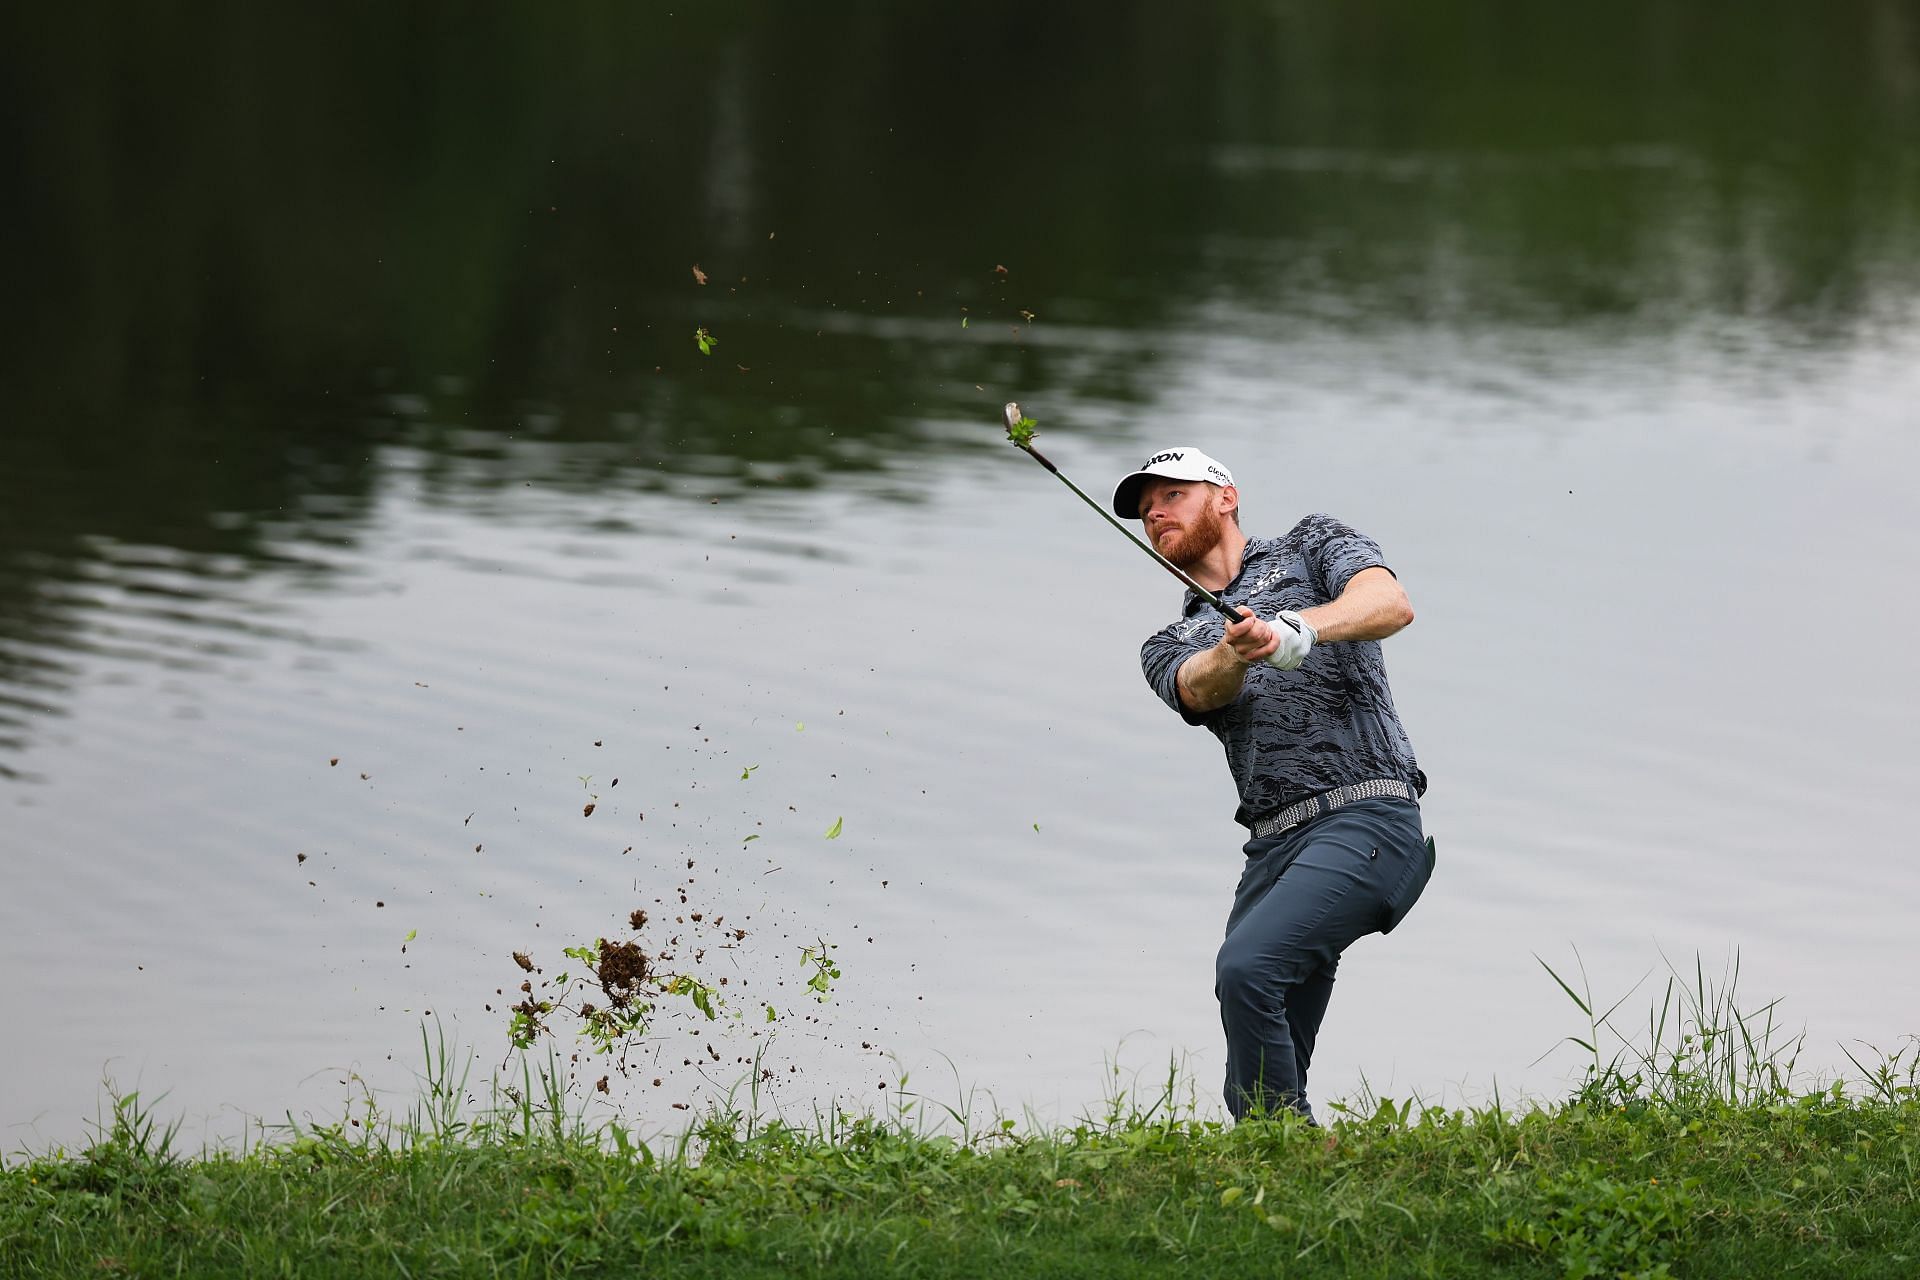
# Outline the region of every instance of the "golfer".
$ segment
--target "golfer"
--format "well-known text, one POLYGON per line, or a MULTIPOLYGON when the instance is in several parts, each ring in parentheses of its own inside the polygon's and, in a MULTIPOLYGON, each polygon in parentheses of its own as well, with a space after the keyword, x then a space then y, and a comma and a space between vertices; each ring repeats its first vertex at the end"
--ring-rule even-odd
POLYGON ((1225 1101, 1236 1120, 1291 1109, 1313 1122, 1305 1082, 1343 949, 1367 933, 1392 931, 1418 899, 1432 872, 1432 845, 1424 839, 1417 800, 1427 783, 1393 705, 1379 642, 1412 622, 1413 608, 1374 541, 1326 514, 1307 515, 1279 538, 1248 538, 1240 528, 1237 491, 1228 468, 1195 448, 1174 446, 1156 453, 1115 487, 1112 509, 1122 518, 1139 519, 1152 546, 1242 615, 1231 625, 1189 590, 1180 619, 1148 638, 1140 654, 1145 678, 1162 699, 1191 725, 1204 725, 1222 742, 1240 800, 1235 817, 1251 834, 1216 967, 1216 988, 1227 1045, 1225 1101))

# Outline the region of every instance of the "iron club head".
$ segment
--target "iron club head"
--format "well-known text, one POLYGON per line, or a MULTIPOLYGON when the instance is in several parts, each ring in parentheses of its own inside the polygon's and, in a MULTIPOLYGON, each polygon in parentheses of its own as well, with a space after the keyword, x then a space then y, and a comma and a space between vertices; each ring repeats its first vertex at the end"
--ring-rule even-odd
POLYGON ((1004 407, 1003 413, 1008 439, 1017 446, 1030 451, 1036 425, 1033 420, 1025 416, 1018 402, 1008 402, 1004 407))

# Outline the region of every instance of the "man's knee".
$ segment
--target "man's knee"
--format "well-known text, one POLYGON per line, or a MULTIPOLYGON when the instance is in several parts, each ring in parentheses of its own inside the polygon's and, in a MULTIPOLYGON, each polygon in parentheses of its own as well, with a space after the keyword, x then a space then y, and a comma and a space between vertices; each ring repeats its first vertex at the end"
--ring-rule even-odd
POLYGON ((1245 957, 1237 954, 1224 945, 1216 955, 1215 974, 1215 993, 1223 1004, 1240 997, 1252 982, 1252 970, 1245 957))
POLYGON ((1215 992, 1222 1004, 1255 1004, 1268 1009, 1283 1008, 1288 990, 1318 976, 1330 982, 1340 957, 1338 948, 1302 947, 1278 953, 1235 944, 1235 939, 1229 938, 1217 952, 1215 992))
POLYGON ((1271 1007, 1284 1000, 1284 984, 1277 979, 1273 961, 1246 948, 1236 948, 1231 941, 1222 946, 1216 956, 1216 995, 1222 1005, 1230 1007, 1256 1004, 1271 1007))

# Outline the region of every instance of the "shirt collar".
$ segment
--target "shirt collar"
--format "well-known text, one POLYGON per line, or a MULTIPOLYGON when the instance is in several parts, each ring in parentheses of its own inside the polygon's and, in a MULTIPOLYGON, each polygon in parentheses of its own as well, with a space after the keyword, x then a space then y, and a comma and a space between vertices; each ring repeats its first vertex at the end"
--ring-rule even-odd
MULTIPOLYGON (((1249 567, 1256 561, 1272 553, 1277 547, 1277 539, 1249 537, 1244 547, 1240 569, 1219 595, 1224 599, 1245 576, 1249 567)), ((1199 608, 1205 607, 1205 600, 1191 589, 1187 589, 1184 596, 1182 617, 1189 617, 1199 608)))

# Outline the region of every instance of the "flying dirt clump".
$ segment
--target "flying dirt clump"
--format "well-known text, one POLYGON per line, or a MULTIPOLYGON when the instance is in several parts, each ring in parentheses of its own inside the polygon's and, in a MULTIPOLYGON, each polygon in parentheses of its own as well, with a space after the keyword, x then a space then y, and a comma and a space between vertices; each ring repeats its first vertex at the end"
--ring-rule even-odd
POLYGON ((604 938, 598 941, 599 961, 595 972, 601 986, 614 1008, 624 1010, 638 997, 650 977, 651 967, 649 959, 636 942, 611 942, 604 938))
MULTIPOLYGON (((528 1049, 543 1035, 556 1034, 555 1020, 566 1020, 591 1042, 595 1052, 616 1055, 618 1068, 624 1075, 626 1054, 650 1033, 666 1001, 684 1001, 698 1019, 711 1022, 725 1009, 718 988, 729 981, 721 976, 717 986, 694 974, 671 969, 672 950, 683 938, 677 934, 663 947, 649 947, 639 935, 619 941, 600 936, 591 946, 562 947, 563 956, 583 966, 546 979, 522 981, 519 988, 527 998, 512 1006, 507 1038, 515 1048, 528 1049), (606 999, 602 1004, 595 995, 595 987, 606 999)), ((545 972, 527 952, 513 951, 514 964, 537 977, 545 972)), ((634 908, 627 917, 635 936, 648 923, 648 912, 634 908)), ((704 948, 694 950, 695 965, 704 957, 704 948)))

